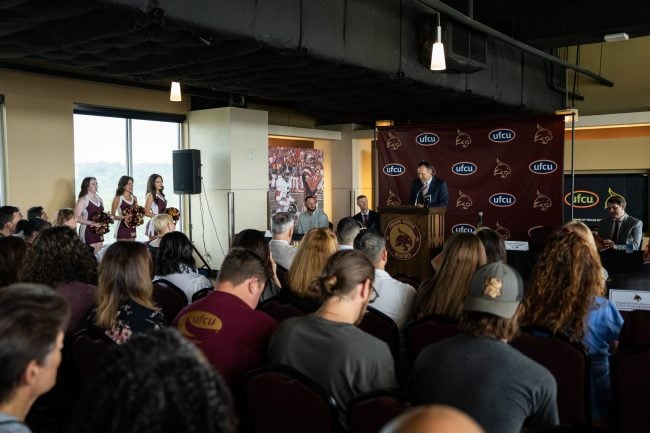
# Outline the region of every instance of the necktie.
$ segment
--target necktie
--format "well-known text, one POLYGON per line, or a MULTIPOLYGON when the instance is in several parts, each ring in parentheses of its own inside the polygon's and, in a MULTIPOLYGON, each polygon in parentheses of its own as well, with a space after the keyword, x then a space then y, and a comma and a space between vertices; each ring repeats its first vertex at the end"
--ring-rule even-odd
POLYGON ((615 220, 614 231, 613 230, 612 240, 614 243, 615 244, 619 244, 618 241, 619 232, 620 226, 620 220, 615 220))
POLYGON ((423 185, 422 192, 422 193, 423 198, 428 192, 429 184, 427 183, 423 185))
POLYGON ((368 222, 368 214, 363 214, 362 218, 363 220, 363 225, 366 226, 368 222))

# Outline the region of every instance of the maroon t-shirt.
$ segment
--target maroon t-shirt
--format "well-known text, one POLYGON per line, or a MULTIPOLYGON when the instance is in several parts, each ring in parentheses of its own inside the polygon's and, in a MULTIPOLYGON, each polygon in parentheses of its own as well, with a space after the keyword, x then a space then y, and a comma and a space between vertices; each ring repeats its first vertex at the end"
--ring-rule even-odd
POLYGON ((231 387, 238 385, 245 373, 266 363, 268 343, 277 326, 276 322, 265 313, 251 309, 243 300, 229 293, 214 291, 207 296, 185 307, 176 317, 173 324, 184 336, 195 343, 203 352, 211 364, 213 364, 231 387))

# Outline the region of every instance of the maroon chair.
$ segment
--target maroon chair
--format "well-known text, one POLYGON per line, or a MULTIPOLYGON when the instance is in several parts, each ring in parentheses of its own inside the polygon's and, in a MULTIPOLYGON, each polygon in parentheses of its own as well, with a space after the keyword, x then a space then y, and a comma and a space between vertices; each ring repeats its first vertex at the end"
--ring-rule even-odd
POLYGON ((525 327, 519 336, 512 341, 511 345, 527 356, 548 369, 554 377, 557 383, 557 399, 560 424, 591 424, 590 407, 590 360, 587 350, 581 343, 570 341, 566 336, 559 334, 554 334, 546 329, 539 327, 525 327))
POLYGON ((347 414, 349 433, 378 433, 384 425, 411 407, 410 403, 406 399, 403 394, 397 391, 372 391, 374 392, 365 393, 355 397, 348 402, 347 409, 347 414))
POLYGON ((384 313, 368 305, 366 313, 359 324, 357 326, 365 332, 383 341, 387 344, 395 362, 395 368, 398 380, 402 378, 401 371, 401 349, 399 329, 394 321, 384 313))
POLYGON ((86 383, 93 375, 98 365, 112 347, 116 346, 116 343, 100 329, 94 328, 85 328, 77 332, 72 338, 72 351, 78 374, 81 384, 86 383))
POLYGON ((332 395, 310 379, 288 366, 272 366, 260 368, 246 374, 244 389, 247 413, 251 433, 337 433, 341 431, 338 419, 337 405, 332 395))
POLYGON ((289 318, 300 316, 306 314, 301 309, 290 302, 283 297, 279 296, 275 296, 266 300, 259 304, 258 309, 259 310, 264 312, 270 316, 279 323, 289 318))
POLYGON ((210 292, 214 291, 214 287, 207 287, 209 288, 204 288, 199 290, 192 295, 192 299, 191 301, 192 303, 198 300, 207 296, 210 292))
POLYGON ((167 280, 161 279, 153 281, 153 292, 152 296, 155 304, 161 308, 161 311, 168 324, 171 324, 177 315, 188 303, 187 297, 182 290, 167 280))
POLYGON ((646 346, 650 346, 650 310, 632 310, 626 315, 619 339, 619 351, 624 351, 628 348, 637 348, 646 346))
POLYGON ((408 323, 404 329, 404 334, 408 363, 412 367, 420 351, 429 345, 459 333, 457 320, 450 316, 436 314, 408 323))

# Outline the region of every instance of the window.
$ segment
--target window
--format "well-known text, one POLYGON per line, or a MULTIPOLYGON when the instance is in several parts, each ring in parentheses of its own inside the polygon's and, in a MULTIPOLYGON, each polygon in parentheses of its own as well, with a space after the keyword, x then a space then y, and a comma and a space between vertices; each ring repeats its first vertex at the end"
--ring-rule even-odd
MULTIPOLYGON (((105 212, 109 213, 119 178, 125 174, 134 178, 134 193, 140 205, 144 206, 147 180, 152 173, 160 174, 164 181, 167 206, 180 209, 180 197, 173 194, 172 150, 180 149, 182 118, 159 120, 150 120, 153 114, 145 113, 147 118, 133 118, 133 112, 120 112, 97 109, 93 109, 92 114, 86 114, 86 107, 75 108, 74 123, 75 174, 75 194, 78 195, 81 182, 84 177, 95 177, 98 182, 98 192, 104 203, 105 212)), ((104 236, 106 244, 114 241, 117 224, 113 224, 109 233, 104 236)), ((137 228, 137 240, 143 241, 148 239, 145 233, 145 224, 137 228)))

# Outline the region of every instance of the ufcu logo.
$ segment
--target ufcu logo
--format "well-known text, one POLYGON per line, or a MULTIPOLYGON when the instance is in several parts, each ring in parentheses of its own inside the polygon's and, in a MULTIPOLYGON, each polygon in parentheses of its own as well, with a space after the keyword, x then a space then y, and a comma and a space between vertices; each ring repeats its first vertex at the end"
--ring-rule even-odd
MULTIPOLYGON (((574 208, 590 208, 596 206, 600 201, 599 195, 594 192, 586 190, 576 190, 573 194, 573 200, 572 198, 574 208)), ((571 206, 571 191, 564 196, 564 202, 567 206, 571 206)))
POLYGON ((469 224, 455 224, 451 229, 452 233, 472 233, 476 232, 476 228, 473 226, 469 224))
POLYGON ((423 133, 416 136, 415 140, 417 144, 424 146, 431 146, 436 144, 439 140, 439 136, 437 135, 438 134, 426 132, 428 133, 423 133))
POLYGON ((459 175, 469 175, 474 174, 477 170, 477 165, 471 162, 458 162, 451 167, 452 173, 459 175))
POLYGON ((490 196, 489 199, 490 204, 499 207, 506 207, 514 205, 516 201, 516 197, 514 195, 507 193, 498 193, 490 196))
POLYGON ((491 141, 499 143, 504 143, 512 141, 516 135, 514 131, 509 129, 498 129, 491 131, 488 135, 488 137, 491 141))
POLYGON ((558 166, 554 161, 548 160, 537 160, 529 164, 529 170, 536 174, 548 174, 552 173, 557 170, 558 166))
POLYGON ((399 176, 405 173, 406 171, 405 167, 403 165, 396 163, 390 163, 392 164, 388 164, 383 167, 383 171, 386 175, 393 176, 399 176))

